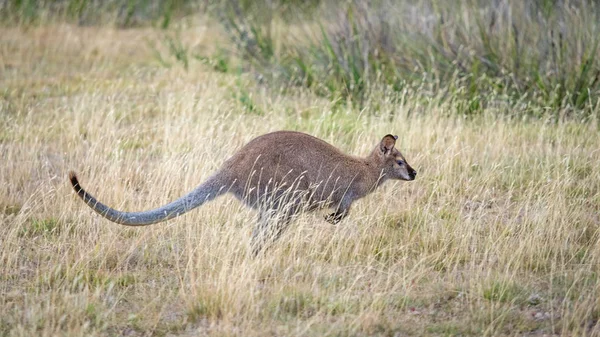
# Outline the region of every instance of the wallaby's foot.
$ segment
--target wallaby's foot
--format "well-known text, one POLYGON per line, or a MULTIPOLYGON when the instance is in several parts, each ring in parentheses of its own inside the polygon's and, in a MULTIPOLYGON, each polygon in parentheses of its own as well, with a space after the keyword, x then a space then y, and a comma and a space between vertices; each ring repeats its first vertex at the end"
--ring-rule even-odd
POLYGON ((326 217, 324 217, 326 221, 334 225, 336 225, 342 220, 343 216, 342 214, 336 213, 332 213, 330 214, 324 216, 326 217))

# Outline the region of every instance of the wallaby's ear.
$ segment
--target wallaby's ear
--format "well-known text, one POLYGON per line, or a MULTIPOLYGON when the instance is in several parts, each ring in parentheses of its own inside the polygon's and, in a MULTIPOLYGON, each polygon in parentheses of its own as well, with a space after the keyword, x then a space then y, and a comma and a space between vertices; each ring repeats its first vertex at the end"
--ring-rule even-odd
POLYGON ((394 148, 397 137, 390 134, 389 134, 384 137, 383 138, 380 144, 380 148, 383 153, 385 154, 389 154, 392 150, 394 148))

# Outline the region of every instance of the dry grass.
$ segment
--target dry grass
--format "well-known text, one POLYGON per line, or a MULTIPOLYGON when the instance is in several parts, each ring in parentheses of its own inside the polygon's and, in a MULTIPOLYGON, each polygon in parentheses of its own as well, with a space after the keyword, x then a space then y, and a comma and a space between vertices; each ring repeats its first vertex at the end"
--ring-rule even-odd
MULTIPOLYGON (((507 121, 487 113, 473 119, 450 118, 458 104, 439 102, 425 104, 408 93, 398 102, 381 93, 375 108, 360 110, 338 107, 303 90, 284 96, 246 82, 243 77, 212 72, 198 63, 191 64, 188 73, 179 67, 163 68, 156 63, 145 39, 157 38, 152 31, 60 26, 23 30, 0 31, 0 273, 0 336, 197 335, 341 335, 600 335, 600 231, 600 136, 594 124, 507 121), (358 203, 348 218, 335 227, 325 222, 320 213, 301 216, 263 258, 250 257, 249 237, 256 215, 228 196, 167 223, 139 229, 128 229, 97 217, 71 191, 66 178, 69 168, 78 171, 82 184, 101 200, 120 209, 137 210, 162 205, 196 186, 242 145, 257 135, 280 129, 300 130, 324 139, 350 153, 365 154, 388 132, 400 134, 400 148, 420 175, 412 183, 390 183, 358 203), (247 88, 256 110, 249 110, 236 94, 240 86, 247 88)), ((211 48, 209 31, 199 30, 188 35, 211 48)))

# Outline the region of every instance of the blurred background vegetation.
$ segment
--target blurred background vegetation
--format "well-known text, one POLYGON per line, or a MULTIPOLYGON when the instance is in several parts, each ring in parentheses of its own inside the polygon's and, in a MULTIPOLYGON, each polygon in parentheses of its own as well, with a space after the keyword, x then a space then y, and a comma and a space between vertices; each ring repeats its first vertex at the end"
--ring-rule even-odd
POLYGON ((166 47, 167 55, 156 54, 164 66, 177 64, 187 69, 190 62, 202 62, 221 72, 249 73, 261 85, 275 87, 283 91, 296 87, 304 87, 339 104, 363 106, 367 100, 372 102, 383 92, 402 98, 406 90, 416 94, 427 103, 453 101, 465 115, 478 114, 485 110, 508 116, 545 118, 556 121, 561 119, 598 120, 600 90, 599 5, 593 1, 530 0, 458 1, 425 0, 323 1, 265 0, 261 1, 119 0, 64 0, 60 1, 0 0, 0 23, 5 26, 29 26, 64 22, 80 25, 112 25, 124 29, 143 26, 164 30, 163 40, 155 42, 166 47), (223 34, 229 42, 210 55, 185 44, 176 33, 184 27, 196 24, 199 16, 221 26, 223 34))

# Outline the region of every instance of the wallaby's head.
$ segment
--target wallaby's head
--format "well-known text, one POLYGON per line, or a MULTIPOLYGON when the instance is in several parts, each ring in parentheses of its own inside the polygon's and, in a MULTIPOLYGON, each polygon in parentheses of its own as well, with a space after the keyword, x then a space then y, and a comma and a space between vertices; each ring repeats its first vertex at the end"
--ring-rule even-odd
POLYGON ((415 179, 417 173, 408 163, 400 151, 395 148, 395 144, 398 137, 390 134, 387 134, 381 141, 378 147, 373 151, 383 163, 385 173, 387 178, 392 179, 397 179, 410 181, 415 179))

